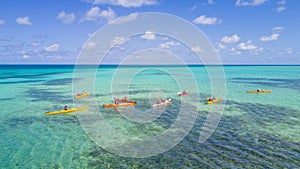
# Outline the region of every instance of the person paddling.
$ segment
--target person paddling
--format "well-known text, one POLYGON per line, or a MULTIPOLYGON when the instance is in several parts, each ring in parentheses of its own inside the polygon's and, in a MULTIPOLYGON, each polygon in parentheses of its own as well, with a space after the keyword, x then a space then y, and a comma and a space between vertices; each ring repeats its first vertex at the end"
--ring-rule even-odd
POLYGON ((213 101, 214 99, 211 95, 210 98, 209 97, 208 101, 213 101))

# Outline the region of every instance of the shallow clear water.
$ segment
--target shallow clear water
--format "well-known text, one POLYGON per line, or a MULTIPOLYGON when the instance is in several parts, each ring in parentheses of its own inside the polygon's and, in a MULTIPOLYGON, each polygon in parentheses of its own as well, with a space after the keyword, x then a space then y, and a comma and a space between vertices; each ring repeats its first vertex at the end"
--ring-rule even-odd
MULTIPOLYGON (((111 153, 96 145, 83 130, 77 118, 76 113, 52 116, 46 116, 45 112, 63 109, 64 104, 73 105, 73 98, 72 83, 74 66, 0 66, 1 101, 0 122, 1 135, 0 142, 0 168, 256 168, 300 168, 300 161, 300 66, 225 66, 226 84, 226 98, 222 98, 221 103, 225 103, 225 111, 216 131, 205 143, 199 144, 199 135, 209 110, 210 106, 204 104, 203 98, 210 96, 210 81, 205 67, 199 66, 189 67, 198 84, 198 89, 193 89, 187 82, 184 89, 194 92, 200 90, 198 114, 196 121, 188 135, 177 146, 162 154, 147 158, 126 158, 111 153), (246 90, 254 90, 258 88, 274 90, 269 94, 247 94, 246 90)), ((129 67, 121 68, 106 66, 97 70, 95 81, 95 90, 94 95, 103 115, 111 127, 122 133, 135 138, 154 136, 163 132, 173 124, 177 116, 180 98, 176 96, 177 92, 183 90, 169 74, 157 68, 149 67, 138 73, 130 82, 128 97, 137 101, 136 107, 142 110, 146 110, 151 106, 151 102, 148 98, 159 96, 174 99, 163 114, 152 122, 145 124, 139 124, 124 118, 114 109, 104 109, 100 106, 105 103, 112 103, 111 83, 116 71, 129 72, 138 71, 137 67, 129 67)), ((185 73, 179 67, 170 67, 166 69, 185 79, 185 73)), ((114 93, 118 97, 122 97, 126 94, 127 88, 114 93)), ((127 77, 118 77, 118 85, 126 85, 122 83, 127 77)), ((84 66, 83 70, 88 72, 90 68, 84 66)), ((83 79, 73 79, 79 81, 83 79)))

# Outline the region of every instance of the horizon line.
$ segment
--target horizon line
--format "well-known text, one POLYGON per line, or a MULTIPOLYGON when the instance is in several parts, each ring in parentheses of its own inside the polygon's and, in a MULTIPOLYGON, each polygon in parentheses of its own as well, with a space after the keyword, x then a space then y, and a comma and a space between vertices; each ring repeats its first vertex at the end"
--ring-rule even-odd
POLYGON ((64 63, 37 63, 39 64, 33 63, 28 63, 22 64, 24 63, 0 63, 0 66, 27 66, 25 65, 32 66, 73 66, 97 66, 95 65, 100 66, 300 66, 300 64, 297 63, 293 64, 156 64, 158 65, 152 64, 82 64, 64 63))

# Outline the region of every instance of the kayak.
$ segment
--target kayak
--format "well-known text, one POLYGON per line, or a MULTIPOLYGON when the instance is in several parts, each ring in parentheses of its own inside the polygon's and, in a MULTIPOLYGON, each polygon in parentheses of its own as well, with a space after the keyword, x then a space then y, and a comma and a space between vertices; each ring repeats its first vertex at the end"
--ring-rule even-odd
POLYGON ((105 108, 114 107, 121 107, 130 106, 134 106, 135 104, 135 102, 132 102, 128 103, 123 103, 113 104, 115 103, 111 104, 103 104, 104 109, 105 108))
POLYGON ((62 110, 50 112, 46 112, 46 115, 50 115, 63 114, 71 113, 87 109, 89 107, 85 106, 84 107, 76 108, 71 108, 66 110, 62 110))
POLYGON ((132 100, 122 99, 114 99, 114 101, 117 101, 119 103, 135 103, 136 105, 137 102, 132 100))
POLYGON ((206 104, 212 104, 217 102, 221 99, 220 98, 216 98, 212 101, 209 101, 207 100, 206 104))
POLYGON ((251 91, 247 91, 248 94, 259 94, 270 93, 273 91, 271 90, 262 90, 256 91, 258 90, 255 90, 251 91))
POLYGON ((77 99, 79 99, 85 97, 89 95, 89 93, 82 93, 84 94, 73 96, 77 99))
POLYGON ((179 92, 178 96, 184 96, 190 94, 190 92, 186 91, 188 92, 180 93, 179 92))
POLYGON ((167 100, 162 101, 159 103, 153 104, 152 107, 155 108, 163 106, 167 104, 171 103, 172 100, 171 99, 167 99, 167 100))

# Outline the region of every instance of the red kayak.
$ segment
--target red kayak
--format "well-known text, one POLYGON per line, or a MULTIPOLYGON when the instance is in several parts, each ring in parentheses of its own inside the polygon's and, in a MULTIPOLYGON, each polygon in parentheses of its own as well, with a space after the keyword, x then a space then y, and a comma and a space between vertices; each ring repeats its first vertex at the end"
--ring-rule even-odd
POLYGON ((187 91, 185 92, 179 93, 178 96, 184 96, 189 94, 191 93, 187 91))

